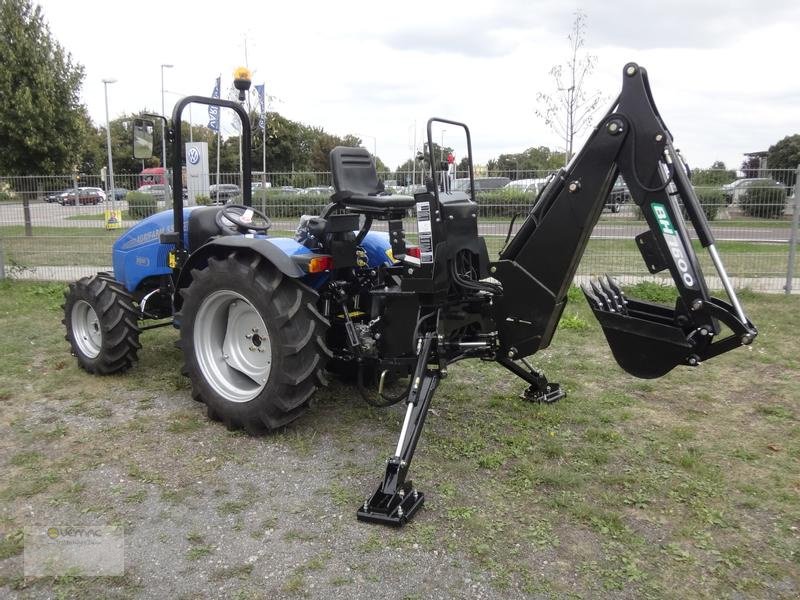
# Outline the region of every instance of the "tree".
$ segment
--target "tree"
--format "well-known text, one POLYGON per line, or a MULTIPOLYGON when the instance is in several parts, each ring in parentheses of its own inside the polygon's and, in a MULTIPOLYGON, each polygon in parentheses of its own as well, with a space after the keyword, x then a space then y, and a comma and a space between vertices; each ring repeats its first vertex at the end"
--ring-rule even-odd
POLYGON ((768 168, 773 169, 782 169, 773 172, 773 177, 777 180, 789 185, 794 185, 795 171, 800 163, 800 133, 795 135, 787 136, 768 148, 767 163, 768 168))
POLYGON ((464 155, 459 162, 456 167, 456 172, 458 177, 469 177, 469 157, 464 155))
POLYGON ((724 161, 715 161, 709 169, 696 168, 691 171, 692 184, 696 187, 718 187, 736 180, 736 172, 732 169, 727 169, 724 161))
POLYGON ((33 7, 30 0, 1 0, 0 5, 0 95, 3 105, 0 117, 0 173, 11 175, 64 173, 72 171, 85 147, 91 130, 85 107, 79 103, 79 92, 84 74, 82 66, 73 62, 71 56, 52 37, 39 6, 33 7))
MULTIPOLYGON (((543 146, 538 147, 532 147, 520 153, 501 154, 498 158, 488 161, 487 166, 492 175, 506 175, 511 174, 512 177, 519 172, 534 171, 546 172, 555 170, 561 167, 565 161, 565 154, 543 146)), ((527 177, 527 174, 522 174, 518 177, 527 177)))
POLYGON ((574 140, 592 124, 592 117, 602 100, 602 96, 599 91, 589 92, 585 89, 586 81, 593 71, 596 64, 596 57, 585 52, 581 52, 585 44, 586 16, 583 12, 577 10, 569 38, 569 56, 565 65, 556 65, 549 71, 555 85, 554 94, 537 93, 538 106, 536 113, 564 142, 567 163, 572 158, 574 140))
POLYGON ((742 162, 741 169, 745 178, 756 178, 760 176, 760 168, 761 162, 758 156, 747 155, 747 158, 742 162))

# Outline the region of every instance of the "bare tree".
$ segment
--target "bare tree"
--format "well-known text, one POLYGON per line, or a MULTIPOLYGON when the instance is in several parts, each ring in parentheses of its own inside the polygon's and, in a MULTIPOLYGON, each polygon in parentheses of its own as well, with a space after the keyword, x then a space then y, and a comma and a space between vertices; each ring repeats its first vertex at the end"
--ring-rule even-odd
POLYGON ((552 94, 538 93, 536 115, 540 118, 563 140, 567 163, 572 158, 574 139, 591 125, 593 115, 603 98, 599 91, 587 92, 585 88, 586 79, 592 74, 598 57, 587 53, 584 49, 585 44, 586 16, 582 11, 577 11, 568 37, 570 54, 566 64, 555 65, 549 72, 554 80, 556 91, 552 94))

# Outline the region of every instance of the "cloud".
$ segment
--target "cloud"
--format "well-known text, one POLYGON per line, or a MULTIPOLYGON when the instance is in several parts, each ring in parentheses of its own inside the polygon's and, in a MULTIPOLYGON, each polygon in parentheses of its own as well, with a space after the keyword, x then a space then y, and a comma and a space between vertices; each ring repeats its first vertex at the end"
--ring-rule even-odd
MULTIPOLYGON (((434 54, 454 54, 474 58, 498 58, 509 54, 516 48, 517 43, 513 36, 501 29, 492 31, 477 23, 456 23, 446 28, 422 27, 411 27, 381 35, 380 40, 389 47, 397 50, 423 52, 434 54)), ((432 67, 437 68, 435 62, 432 67)))
MULTIPOLYGON (((800 7, 795 0, 774 0, 756 5, 751 0, 714 0, 702 2, 695 0, 672 0, 668 2, 649 0, 616 0, 612 3, 595 0, 588 0, 582 5, 587 17, 587 40, 591 46, 609 45, 641 50, 661 48, 708 48, 734 45, 743 36, 753 29, 792 21, 796 23, 800 16, 800 7)), ((567 31, 571 23, 573 11, 563 7, 549 7, 542 12, 542 24, 559 31, 567 31)))
POLYGON ((406 82, 390 83, 378 81, 371 81, 367 82, 351 82, 347 87, 346 92, 343 96, 342 101, 349 102, 357 101, 364 104, 370 104, 379 106, 416 104, 422 102, 426 96, 425 91, 419 87, 411 86, 406 82))

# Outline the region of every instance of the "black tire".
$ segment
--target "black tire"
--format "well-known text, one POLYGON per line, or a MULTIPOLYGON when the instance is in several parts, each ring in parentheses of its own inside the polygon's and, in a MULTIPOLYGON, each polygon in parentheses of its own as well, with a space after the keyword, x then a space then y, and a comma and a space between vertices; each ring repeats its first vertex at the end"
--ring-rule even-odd
POLYGON ((65 292, 64 317, 62 321, 66 328, 66 339, 70 344, 72 353, 77 359, 80 367, 92 374, 106 375, 126 371, 137 362, 137 352, 141 347, 139 340, 138 313, 127 290, 108 273, 99 273, 91 277, 85 277, 69 285, 69 289, 65 292))
MULTIPOLYGON (((181 291, 183 304, 175 319, 180 325, 179 345, 183 352, 185 363, 183 373, 191 379, 193 398, 206 404, 209 418, 221 421, 231 430, 243 429, 251 435, 260 435, 284 426, 299 417, 307 410, 311 397, 318 387, 325 385, 324 370, 330 354, 324 340, 329 323, 316 309, 318 293, 294 279, 287 277, 260 255, 245 251, 233 252, 224 259, 210 258, 206 268, 192 271, 192 283, 181 291), (236 296, 246 301, 250 314, 255 314, 265 326, 270 350, 268 374, 262 388, 251 378, 221 364, 217 372, 208 372, 208 355, 196 347, 196 339, 220 334, 204 332, 216 330, 208 323, 207 306, 217 297, 227 294, 236 296), (252 397, 227 395, 224 389, 226 373, 232 380, 237 379, 252 387, 252 397), (204 324, 198 325, 198 312, 204 324)), ((208 351, 218 352, 228 359, 221 343, 208 351)), ((226 322, 223 334, 227 340, 229 333, 226 322)), ((216 314, 218 319, 224 308, 220 308, 216 314)))

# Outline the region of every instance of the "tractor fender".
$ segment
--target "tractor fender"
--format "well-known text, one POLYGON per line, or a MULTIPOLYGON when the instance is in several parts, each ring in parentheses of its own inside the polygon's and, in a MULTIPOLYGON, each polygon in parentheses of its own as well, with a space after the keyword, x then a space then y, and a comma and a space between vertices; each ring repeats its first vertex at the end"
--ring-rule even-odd
POLYGON ((227 236, 212 240, 202 246, 190 255, 180 272, 175 290, 175 305, 177 310, 181 302, 179 291, 190 284, 192 280, 192 270, 206 267, 210 257, 224 257, 233 249, 245 249, 261 255, 286 276, 294 278, 299 278, 307 274, 292 258, 293 255, 307 254, 312 253, 309 249, 288 238, 258 238, 242 236, 227 236))

